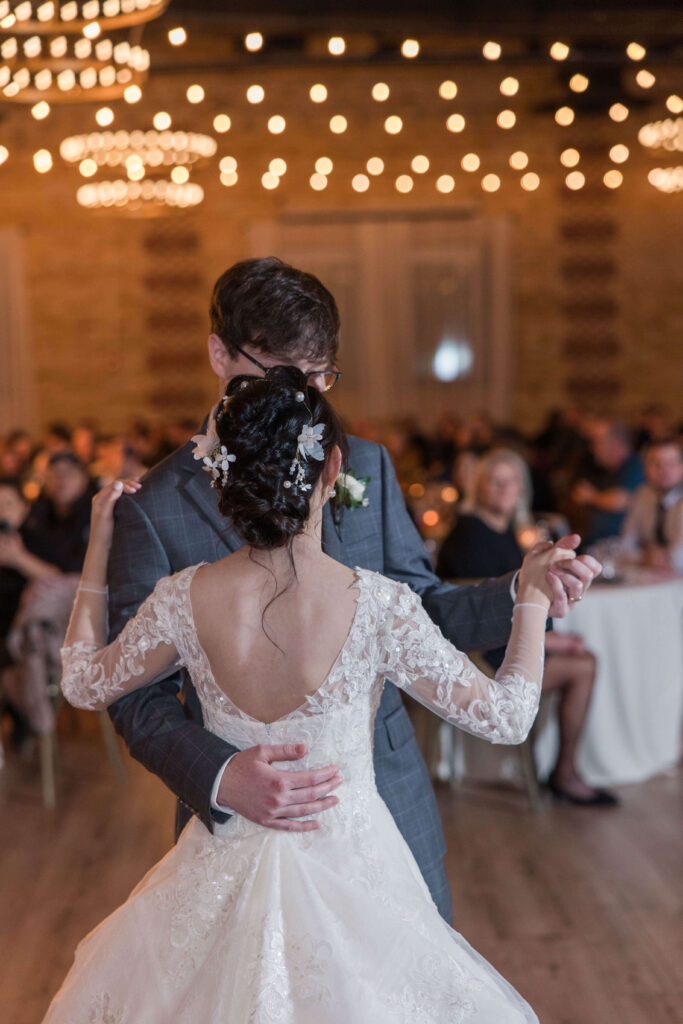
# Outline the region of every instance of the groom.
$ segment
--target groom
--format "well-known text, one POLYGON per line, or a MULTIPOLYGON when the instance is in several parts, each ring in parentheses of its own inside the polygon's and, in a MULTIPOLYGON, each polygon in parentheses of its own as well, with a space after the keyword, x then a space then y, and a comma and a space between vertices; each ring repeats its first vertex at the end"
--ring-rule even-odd
MULTIPOLYGON (((183 703, 179 698, 182 681, 180 673, 129 694, 109 709, 133 756, 164 781, 178 797, 177 833, 194 813, 208 828, 235 812, 265 826, 294 832, 302 827, 296 819, 325 809, 333 771, 282 771, 274 764, 302 756, 295 747, 263 746, 239 751, 203 728, 199 699, 189 679, 185 680, 183 703)), ((421 596, 426 610, 448 638, 464 650, 504 647, 509 635, 515 579, 510 576, 467 587, 450 586, 437 579, 416 529, 408 516, 389 457, 382 447, 351 436, 349 465, 357 477, 369 478, 363 506, 346 510, 338 529, 326 506, 322 542, 326 553, 350 567, 360 566, 408 583, 421 596)), ((274 258, 246 260, 227 270, 216 283, 211 302, 210 364, 221 384, 241 373, 261 375, 276 364, 297 365, 320 391, 330 389, 340 376, 335 365, 339 336, 339 316, 334 298, 317 279, 274 258)), ((116 636, 161 577, 203 560, 213 563, 242 545, 227 520, 218 513, 216 495, 189 442, 148 473, 138 494, 120 498, 109 566, 110 640, 116 636)), ((445 843, 432 786, 398 690, 387 682, 375 723, 374 756, 377 787, 414 855, 442 917, 451 920, 450 893, 443 863, 445 843)), ((587 556, 555 570, 549 578, 555 594, 551 615, 566 615, 567 600, 579 600, 600 568, 587 556)))

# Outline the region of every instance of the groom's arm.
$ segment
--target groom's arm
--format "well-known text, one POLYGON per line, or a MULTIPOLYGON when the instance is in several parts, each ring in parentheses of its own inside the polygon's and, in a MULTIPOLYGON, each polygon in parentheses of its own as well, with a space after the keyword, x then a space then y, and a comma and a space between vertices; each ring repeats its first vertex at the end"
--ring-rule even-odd
MULTIPOLYGON (((111 706, 109 712, 117 731, 122 735, 131 754, 150 771, 160 777, 190 811, 198 815, 207 828, 212 829, 214 821, 227 819, 211 809, 211 793, 218 772, 236 749, 188 718, 178 696, 183 681, 180 672, 133 692, 111 706)), ((139 503, 124 495, 117 504, 113 542, 108 569, 110 640, 118 634, 161 577, 171 574, 172 568, 155 529, 139 503)))
POLYGON ((511 627, 514 573, 475 585, 457 586, 442 582, 435 573, 423 542, 408 512, 392 465, 385 449, 381 447, 381 477, 383 512, 384 571, 387 576, 405 582, 421 596, 425 609, 447 638, 463 650, 489 650, 507 645, 511 627))

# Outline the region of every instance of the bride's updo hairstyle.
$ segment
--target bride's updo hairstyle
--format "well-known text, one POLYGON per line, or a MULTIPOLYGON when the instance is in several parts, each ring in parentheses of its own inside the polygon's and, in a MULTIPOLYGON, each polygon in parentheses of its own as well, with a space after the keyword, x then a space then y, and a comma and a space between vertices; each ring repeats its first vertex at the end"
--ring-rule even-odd
POLYGON ((306 376, 296 367, 278 366, 269 370, 267 377, 239 376, 231 380, 217 414, 216 428, 220 442, 234 457, 219 492, 219 512, 230 519, 235 530, 244 542, 256 548, 278 548, 286 545, 303 530, 310 513, 311 498, 332 450, 336 444, 341 449, 343 466, 347 457, 347 441, 339 419, 325 396, 316 389, 307 385, 306 376), (289 469, 297 454, 298 437, 306 426, 324 424, 321 444, 326 459, 302 458, 301 463, 309 490, 297 485, 289 469), (297 393, 304 395, 304 400, 297 400, 297 393))

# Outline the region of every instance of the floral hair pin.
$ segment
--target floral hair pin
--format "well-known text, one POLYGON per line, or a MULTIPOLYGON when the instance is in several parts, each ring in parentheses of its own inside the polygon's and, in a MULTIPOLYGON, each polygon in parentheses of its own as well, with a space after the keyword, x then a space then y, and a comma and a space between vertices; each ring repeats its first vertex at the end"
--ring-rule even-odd
POLYGON ((236 456, 228 452, 225 445, 221 445, 216 428, 216 417, 212 414, 207 429, 207 433, 193 436, 191 440, 196 444, 193 450, 193 457, 197 460, 202 462, 202 467, 206 472, 210 472, 212 477, 212 486, 220 490, 227 482, 230 464, 236 462, 236 456))
MULTIPOLYGON (((312 420, 312 414, 309 410, 311 417, 311 422, 303 427, 297 438, 297 447, 295 456, 290 466, 289 474, 294 480, 285 480, 284 484, 285 488, 295 487, 303 491, 311 491, 311 484, 306 482, 306 476, 305 463, 309 457, 322 462, 325 456, 321 443, 324 433, 325 425, 321 423, 313 425, 312 420)), ((300 403, 305 402, 305 396, 302 391, 298 391, 295 396, 295 400, 300 403)))

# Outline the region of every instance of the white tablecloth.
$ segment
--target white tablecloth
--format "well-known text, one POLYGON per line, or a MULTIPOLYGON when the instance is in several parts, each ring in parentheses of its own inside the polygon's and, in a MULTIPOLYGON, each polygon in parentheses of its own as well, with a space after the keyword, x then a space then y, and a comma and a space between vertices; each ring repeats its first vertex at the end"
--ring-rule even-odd
MULTIPOLYGON (((642 781, 673 767, 680 757, 683 726, 683 578, 654 582, 652 573, 632 571, 629 583, 594 584, 585 598, 574 606, 566 619, 554 621, 557 632, 578 632, 598 659, 597 675, 591 705, 577 753, 577 768, 590 785, 610 786, 642 781)), ((495 746, 443 727, 440 772, 445 779, 454 767, 456 775, 486 781, 519 778, 519 758, 513 748, 495 746)), ((538 722, 535 755, 540 779, 545 779, 554 766, 558 744, 557 720, 553 712, 553 694, 544 700, 538 722)))
MULTIPOLYGON (((578 750, 578 769, 587 782, 594 785, 611 785, 639 782, 671 768, 680 758, 683 721, 683 578, 653 583, 651 574, 631 574, 630 583, 594 585, 582 601, 574 605, 567 618, 554 622, 557 632, 578 632, 598 659, 597 676, 590 709, 578 750)), ((535 750, 540 774, 543 778, 553 766, 557 748, 557 722, 552 718, 540 730, 535 750)))

